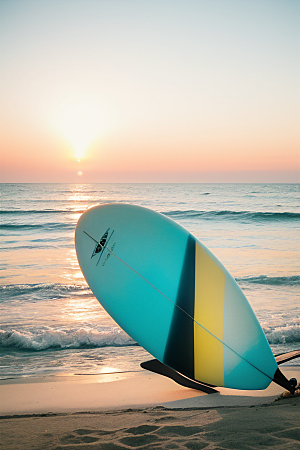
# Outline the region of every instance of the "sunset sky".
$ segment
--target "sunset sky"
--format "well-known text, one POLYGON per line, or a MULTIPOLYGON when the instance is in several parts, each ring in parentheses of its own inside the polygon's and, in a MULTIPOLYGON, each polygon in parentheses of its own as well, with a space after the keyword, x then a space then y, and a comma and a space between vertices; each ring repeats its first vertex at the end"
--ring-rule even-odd
POLYGON ((300 49, 299 28, 300 0, 28 0, 0 0, 0 122, 1 182, 295 182, 299 182, 300 120, 300 49))

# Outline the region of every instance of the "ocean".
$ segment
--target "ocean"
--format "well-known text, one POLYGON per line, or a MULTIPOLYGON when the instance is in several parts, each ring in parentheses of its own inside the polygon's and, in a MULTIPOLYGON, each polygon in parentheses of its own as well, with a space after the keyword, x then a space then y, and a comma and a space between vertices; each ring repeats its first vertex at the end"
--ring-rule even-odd
MULTIPOLYGON (((190 231, 216 255, 240 285, 258 318, 274 354, 300 349, 300 206, 298 184, 1 184, 1 200, 0 327, 0 379, 53 375, 102 374, 115 372, 142 371, 140 363, 152 357, 135 342, 112 320, 94 297, 84 280, 77 261, 74 243, 74 232, 78 218, 89 207, 96 204, 117 202, 136 204, 153 209, 171 218, 190 231)), ((285 364, 300 365, 299 359, 285 364)))

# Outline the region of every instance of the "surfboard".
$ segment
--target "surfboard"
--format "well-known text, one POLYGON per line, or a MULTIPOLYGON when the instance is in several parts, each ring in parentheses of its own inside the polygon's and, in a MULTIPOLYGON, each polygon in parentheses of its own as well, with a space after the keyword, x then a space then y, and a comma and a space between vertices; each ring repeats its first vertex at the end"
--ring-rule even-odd
POLYGON ((78 261, 85 278, 93 293, 108 313, 122 329, 161 363, 190 379, 214 386, 221 386, 238 389, 264 389, 273 381, 292 391, 294 382, 289 382, 280 371, 263 331, 248 301, 236 282, 219 260, 212 254, 210 250, 180 225, 162 214, 140 206, 124 204, 105 204, 90 208, 79 219, 75 233, 75 243, 78 261))

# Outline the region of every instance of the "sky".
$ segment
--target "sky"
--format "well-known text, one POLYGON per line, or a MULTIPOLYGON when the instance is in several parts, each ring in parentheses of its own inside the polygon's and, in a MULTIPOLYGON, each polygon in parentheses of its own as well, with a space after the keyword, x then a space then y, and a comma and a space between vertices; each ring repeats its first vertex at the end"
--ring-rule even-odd
POLYGON ((0 0, 0 182, 300 182, 300 0, 27 0, 0 0))

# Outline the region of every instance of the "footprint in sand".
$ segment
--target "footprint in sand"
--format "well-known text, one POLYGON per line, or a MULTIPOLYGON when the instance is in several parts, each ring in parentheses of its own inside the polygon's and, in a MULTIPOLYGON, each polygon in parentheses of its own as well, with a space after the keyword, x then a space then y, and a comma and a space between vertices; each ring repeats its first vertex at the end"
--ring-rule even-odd
MULTIPOLYGON (((58 450, 86 450, 95 448, 95 450, 119 450, 127 448, 142 450, 147 449, 152 450, 185 448, 189 450, 198 450, 205 449, 208 444, 203 438, 203 427, 197 426, 143 424, 138 426, 134 427, 111 430, 83 429, 76 429, 70 434, 63 436, 60 440, 62 446, 55 449, 58 450)), ((159 417, 164 422, 169 422, 174 418, 171 416, 159 417)), ((157 423, 157 418, 153 420, 157 423)))

